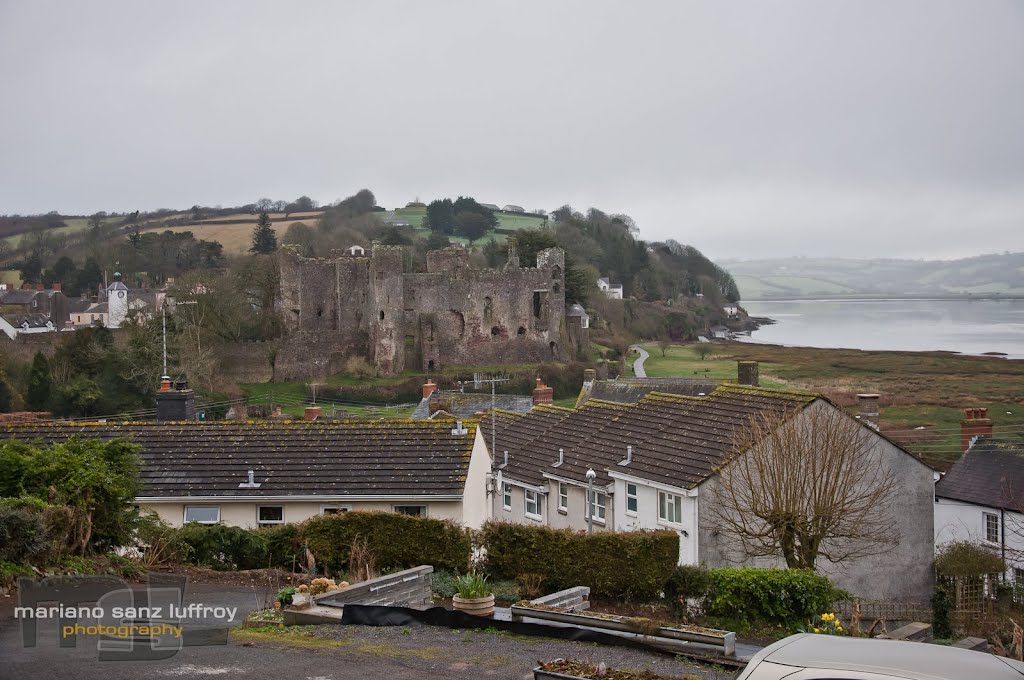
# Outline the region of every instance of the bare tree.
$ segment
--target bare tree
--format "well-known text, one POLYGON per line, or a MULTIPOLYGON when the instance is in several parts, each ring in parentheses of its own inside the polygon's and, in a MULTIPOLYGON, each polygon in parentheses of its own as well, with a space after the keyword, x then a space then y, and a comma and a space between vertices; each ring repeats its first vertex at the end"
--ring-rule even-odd
POLYGON ((657 343, 663 357, 665 357, 669 348, 672 346, 672 342, 671 338, 666 335, 659 337, 659 338, 657 343))
POLYGON ((712 348, 711 343, 707 342, 697 342, 695 346, 695 352, 702 361, 711 353, 712 348))
POLYGON ((820 556, 835 563, 876 554, 899 538, 891 503, 896 491, 894 475, 872 446, 875 438, 871 431, 833 406, 814 404, 802 410, 754 415, 733 439, 733 457, 721 468, 711 511, 725 537, 732 540, 746 557, 783 557, 788 567, 813 569, 820 556))

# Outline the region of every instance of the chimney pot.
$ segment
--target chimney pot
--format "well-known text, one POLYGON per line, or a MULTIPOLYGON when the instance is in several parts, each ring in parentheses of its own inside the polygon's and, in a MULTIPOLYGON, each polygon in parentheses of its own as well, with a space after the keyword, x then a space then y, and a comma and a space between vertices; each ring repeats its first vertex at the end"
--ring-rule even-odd
POLYGON ((748 386, 759 386, 759 363, 756 361, 737 361, 737 380, 738 384, 748 386))
POLYGON ((859 408, 859 416, 862 421, 877 429, 880 413, 879 405, 880 395, 875 393, 861 393, 856 395, 859 408))
POLYGON ((978 437, 991 437, 993 433, 993 423, 992 419, 988 417, 987 408, 965 408, 965 417, 961 422, 961 448, 963 452, 969 450, 973 441, 978 437))
POLYGON ((304 413, 303 417, 305 421, 314 421, 318 417, 322 415, 322 411, 321 407, 317 406, 308 406, 304 408, 304 413))
POLYGON ((543 384, 540 378, 536 378, 536 386, 532 392, 533 402, 534 405, 547 404, 553 404, 553 388, 550 387, 543 384))
POLYGON ((437 384, 432 381, 429 377, 427 381, 422 387, 422 398, 426 399, 430 397, 437 389, 437 384))

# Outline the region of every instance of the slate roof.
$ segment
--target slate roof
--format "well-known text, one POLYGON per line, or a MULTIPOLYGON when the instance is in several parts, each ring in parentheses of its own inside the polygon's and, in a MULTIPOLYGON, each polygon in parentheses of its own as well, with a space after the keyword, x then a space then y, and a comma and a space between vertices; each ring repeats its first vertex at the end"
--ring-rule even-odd
POLYGON ((573 303, 569 308, 566 313, 566 317, 589 317, 585 310, 582 306, 577 303, 573 303))
POLYGON ((72 298, 68 300, 68 305, 69 313, 73 314, 85 312, 86 309, 93 303, 88 300, 84 300, 80 298, 72 298))
POLYGON ((989 507, 1021 512, 1024 508, 1024 441, 1007 441, 982 439, 966 452, 935 485, 935 496, 989 507))
MULTIPOLYGON (((528 484, 541 485, 549 475, 584 483, 587 468, 593 468, 598 475, 595 483, 607 485, 611 482, 610 470, 682 488, 693 488, 707 479, 731 452, 735 434, 748 423, 751 415, 766 412, 780 413, 804 407, 818 399, 818 395, 723 384, 705 397, 649 393, 638 404, 625 404, 592 399, 576 410, 540 405, 524 415, 503 413, 497 424, 495 464, 502 463, 504 449, 509 451, 509 464, 503 471, 505 476, 528 484), (565 450, 565 463, 555 468, 559 447, 565 450), (632 446, 632 462, 628 465, 619 465, 627 456, 627 446, 632 446)), ((480 422, 487 442, 491 442, 490 423, 486 418, 480 422)))
POLYGON ((316 496, 345 497, 376 496, 462 496, 476 432, 476 422, 463 421, 468 434, 452 435, 453 420, 408 421, 361 421, 322 422, 272 421, 85 423, 38 422, 0 425, 0 438, 59 443, 73 436, 106 440, 125 436, 141 446, 141 476, 144 488, 139 497, 167 498, 205 496, 216 497, 316 496), (238 488, 250 469, 254 470, 259 489, 238 488))
POLYGON ((590 399, 598 399, 620 403, 637 403, 650 392, 694 396, 698 396, 702 393, 709 394, 722 384, 723 381, 698 378, 620 378, 612 380, 594 380, 589 384, 585 383, 577 400, 577 407, 590 399))
POLYGON ((5 292, 0 299, 0 304, 11 305, 24 305, 29 304, 39 291, 31 289, 13 289, 5 292))
MULTIPOLYGON (((469 418, 480 412, 490 412, 492 405, 492 396, 488 393, 465 393, 457 391, 443 391, 437 390, 428 398, 422 399, 409 417, 414 420, 421 420, 429 417, 429 401, 446 400, 449 404, 444 410, 452 416, 464 418, 469 418)), ((497 394, 494 398, 494 403, 497 409, 518 413, 524 413, 533 407, 533 401, 532 396, 497 394)))

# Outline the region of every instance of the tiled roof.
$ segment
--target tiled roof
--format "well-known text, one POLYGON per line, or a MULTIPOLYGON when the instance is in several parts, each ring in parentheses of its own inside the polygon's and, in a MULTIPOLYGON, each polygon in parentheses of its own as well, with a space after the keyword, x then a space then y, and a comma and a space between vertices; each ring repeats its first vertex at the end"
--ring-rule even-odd
POLYGON ((142 497, 233 496, 421 496, 462 494, 476 431, 476 422, 462 421, 468 432, 463 435, 452 434, 453 420, 407 421, 362 421, 310 422, 301 421, 92 423, 29 423, 0 425, 0 438, 59 443, 73 436, 104 439, 127 437, 141 446, 141 476, 144 486, 142 497), (250 469, 254 470, 259 489, 238 488, 250 469))
POLYGON ((935 491, 936 496, 1006 510, 1024 511, 1024 441, 1007 441, 983 439, 965 453, 936 484, 935 491))
MULTIPOLYGON (((728 385, 722 385, 703 398, 650 392, 638 404, 623 404, 592 399, 576 410, 539 406, 527 414, 516 418, 508 414, 497 423, 495 463, 502 462, 504 450, 509 450, 509 464, 503 474, 513 479, 533 484, 542 484, 545 474, 583 482, 588 468, 596 470, 599 485, 611 482, 608 470, 615 471, 683 488, 692 488, 708 478, 731 452, 735 435, 758 413, 779 413, 804 407, 819 397, 813 394, 728 385), (564 449, 566 462, 555 468, 559 447, 564 449), (627 446, 632 446, 632 462, 628 465, 619 465, 627 456, 627 446)), ((486 441, 490 442, 489 421, 481 421, 486 441)))
POLYGON ((47 324, 50 320, 47 315, 40 313, 24 313, 20 314, 11 314, 3 315, 4 319, 13 326, 20 327, 27 321, 29 328, 40 328, 47 327, 47 324))
MULTIPOLYGON (((428 398, 422 399, 409 417, 415 420, 429 418, 429 401, 446 401, 445 411, 454 416, 468 418, 482 412, 490 412, 492 405, 492 396, 488 393, 466 393, 455 391, 436 391, 428 398)), ((494 398, 494 404, 497 409, 520 413, 524 413, 532 408, 533 404, 532 396, 497 394, 494 398)))
POLYGON ((637 403, 650 392, 695 396, 712 393, 723 382, 718 380, 695 378, 620 378, 612 380, 597 380, 584 384, 577 401, 577 407, 591 398, 621 403, 637 403))

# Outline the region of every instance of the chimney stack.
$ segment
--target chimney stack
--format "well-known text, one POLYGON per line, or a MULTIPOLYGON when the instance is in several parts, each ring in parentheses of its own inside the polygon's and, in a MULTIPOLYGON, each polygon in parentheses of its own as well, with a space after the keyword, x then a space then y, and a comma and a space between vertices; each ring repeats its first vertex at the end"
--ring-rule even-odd
POLYGON ((759 386, 759 365, 757 361, 737 361, 738 385, 755 386, 759 386))
POLYGON ((596 379, 597 375, 596 369, 589 369, 584 369, 583 376, 584 383, 592 383, 596 379))
POLYGON ((533 405, 549 404, 553 404, 553 388, 546 386, 540 378, 536 378, 536 385, 532 393, 533 401, 533 405))
POLYGON ((62 284, 59 282, 55 282, 51 284, 51 289, 56 292, 60 292, 62 284))
POLYGON ((195 396, 193 391, 189 389, 186 382, 180 382, 175 385, 168 376, 163 376, 156 397, 156 421, 184 421, 195 420, 195 396))
POLYGON ((303 415, 305 421, 313 421, 317 418, 322 415, 322 408, 318 406, 307 406, 304 410, 304 417, 303 415))
POLYGON ((965 417, 961 422, 961 448, 964 453, 970 448, 975 437, 991 437, 993 433, 993 423, 992 419, 988 417, 987 408, 967 408, 965 411, 965 417))
POLYGON ((46 289, 45 288, 44 284, 40 282, 36 284, 36 290, 39 291, 43 291, 46 289))
POLYGON ((429 377, 427 381, 422 387, 422 398, 425 399, 429 398, 437 389, 437 384, 432 381, 429 377))
POLYGON ((880 410, 879 405, 880 395, 873 393, 861 393, 856 395, 859 409, 859 416, 862 421, 877 430, 880 417, 880 410))

